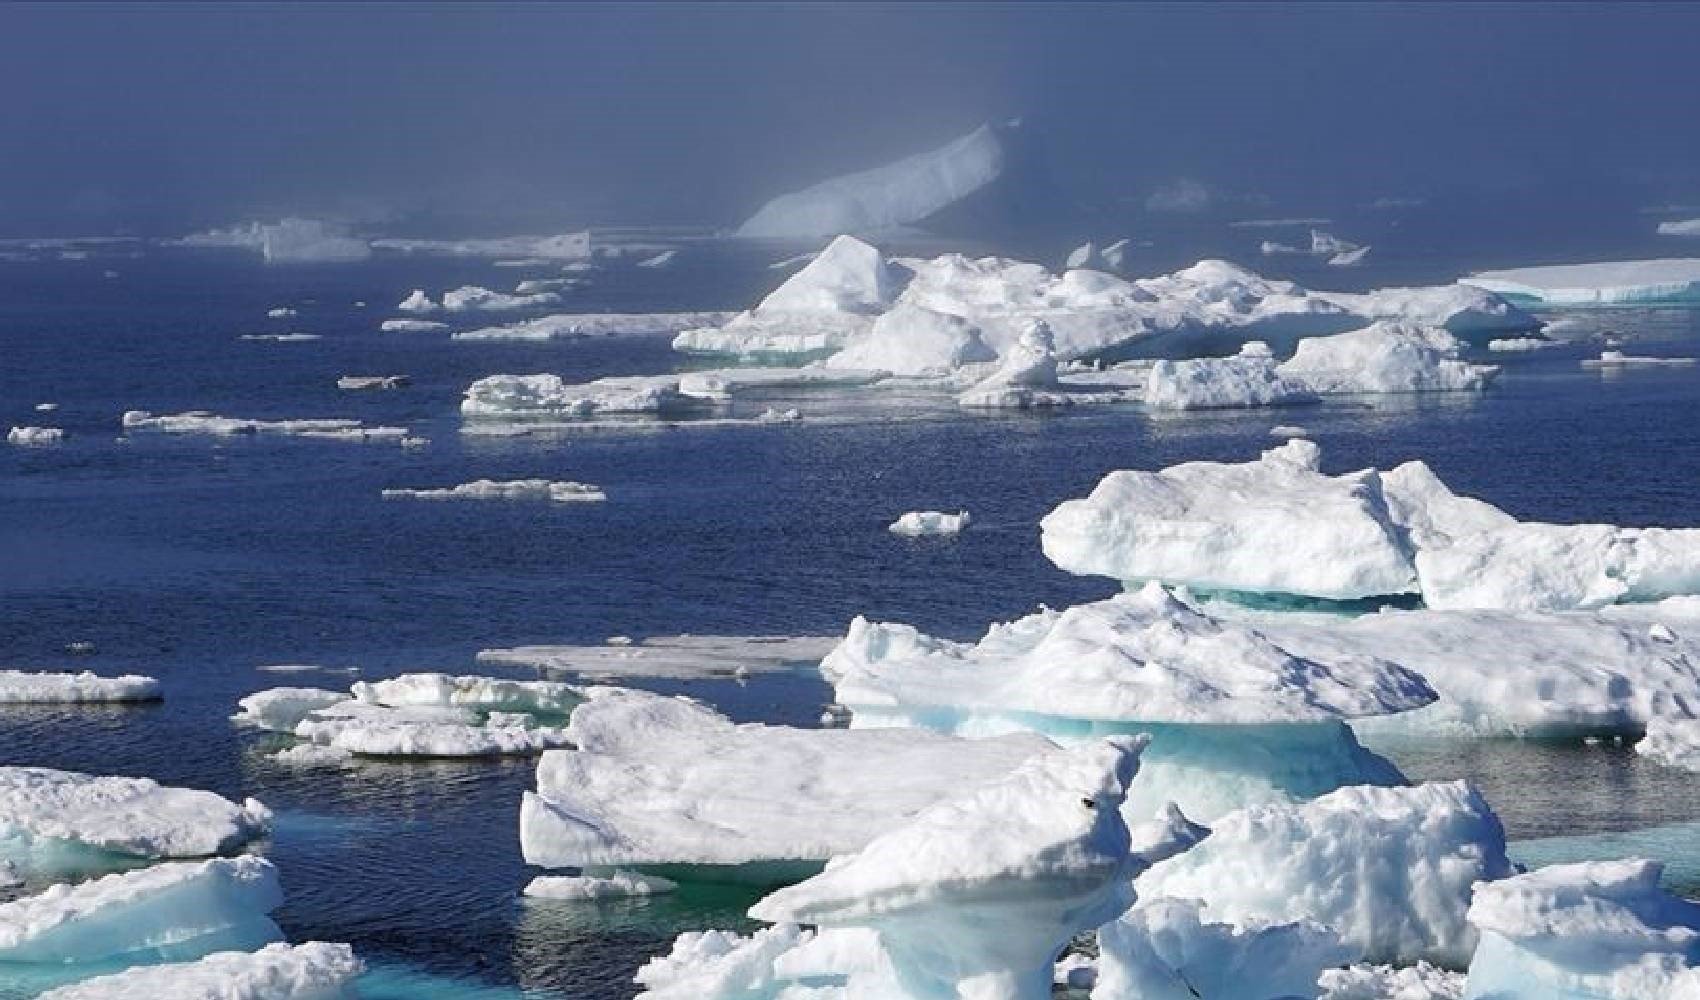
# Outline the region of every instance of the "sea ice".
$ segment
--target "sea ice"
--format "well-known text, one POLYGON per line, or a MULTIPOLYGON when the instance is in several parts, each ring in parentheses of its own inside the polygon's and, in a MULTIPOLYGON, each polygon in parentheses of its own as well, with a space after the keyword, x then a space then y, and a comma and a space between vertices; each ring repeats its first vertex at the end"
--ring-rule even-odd
POLYGON ((472 710, 436 707, 396 707, 360 701, 350 701, 312 712, 298 724, 293 734, 316 745, 359 756, 392 757, 463 758, 526 755, 567 744, 568 739, 563 729, 502 717, 504 713, 492 712, 483 721, 472 710))
POLYGON ((558 900, 591 900, 609 898, 640 897, 673 892, 677 887, 677 883, 661 877, 620 870, 605 876, 541 876, 533 879, 522 892, 527 897, 558 900))
POLYGON ((7 442, 14 445, 25 446, 37 446, 58 444, 64 440, 65 432, 59 428, 32 426, 12 426, 7 435, 7 442))
POLYGON ((665 313, 617 313, 555 314, 515 323, 454 332, 452 340, 551 340, 651 334, 674 334, 682 330, 726 323, 734 314, 727 312, 699 312, 665 313))
POLYGON ((1281 405, 1314 401, 1314 397, 1300 384, 1284 377, 1268 346, 1259 340, 1244 344, 1239 354, 1232 357, 1156 361, 1146 379, 1143 400, 1147 406, 1159 409, 1195 409, 1281 405))
POLYGON ((284 343, 296 343, 313 342, 323 339, 321 335, 298 332, 294 333, 287 333, 241 334, 238 339, 245 341, 284 343))
POLYGON ((356 391, 367 390, 388 390, 406 387, 411 384, 411 379, 404 375, 395 375, 391 376, 342 376, 337 379, 337 388, 344 390, 356 391))
POLYGON ((1655 718, 1648 720, 1645 737, 1635 745, 1636 753, 1669 766, 1700 772, 1700 720, 1693 718, 1670 719, 1666 718, 1655 718))
POLYGON ((331 418, 264 420, 225 417, 206 411, 188 411, 176 414, 156 415, 146 410, 129 410, 122 415, 121 424, 126 431, 149 431, 171 434, 203 434, 219 436, 258 434, 302 437, 357 442, 398 441, 408 434, 405 428, 365 424, 355 419, 331 418))
POLYGON ((381 332, 434 332, 448 329, 448 324, 436 321, 413 319, 398 318, 384 320, 380 325, 381 332))
POLYGON ((1683 236, 1700 236, 1700 218, 1682 220, 1672 220, 1661 222, 1657 228, 1658 235, 1683 236))
POLYGON ((889 310, 873 322, 866 333, 826 360, 829 367, 885 371, 898 376, 944 375, 969 364, 996 361, 999 355, 984 342, 976 325, 960 316, 904 303, 889 310))
POLYGON ((1358 393, 1388 393, 1482 389, 1499 370, 1495 367, 1470 364, 1456 358, 1462 346, 1457 338, 1443 328, 1382 321, 1354 331, 1329 336, 1300 339, 1293 356, 1279 366, 1282 375, 1315 394, 1358 393))
POLYGON ((0 670, 0 704, 107 703, 155 701, 163 697, 160 683, 152 677, 136 675, 101 677, 87 671, 76 673, 29 672, 13 670, 0 670))
POLYGON ((1320 972, 1350 959, 1354 952, 1330 929, 1308 920, 1280 923, 1253 919, 1240 923, 1213 922, 1201 900, 1160 899, 1144 902, 1099 929, 1098 977, 1091 993, 1092 1000, 1267 1000, 1313 996, 1320 972))
POLYGON ((1155 865, 1135 882, 1141 900, 1169 898, 1202 900, 1212 918, 1242 925, 1307 919, 1332 929, 1354 952, 1345 958, 1407 963, 1421 959, 1462 966, 1476 945, 1476 933, 1465 919, 1475 883, 1507 877, 1512 872, 1499 819, 1471 786, 1462 781, 1391 788, 1352 785, 1303 804, 1265 803, 1218 817, 1201 845, 1155 865))
POLYGON ((468 285, 444 292, 440 308, 450 313, 510 311, 558 305, 562 301, 557 293, 541 293, 530 295, 516 295, 495 291, 484 287, 468 285))
POLYGON ((275 732, 291 733, 312 712, 341 704, 349 699, 348 693, 316 688, 294 687, 278 687, 264 690, 244 697, 238 701, 239 712, 231 718, 236 722, 275 732))
POLYGON ((414 238, 389 238, 373 240, 371 245, 376 249, 412 254, 505 258, 529 258, 576 263, 589 261, 593 252, 591 235, 587 230, 573 233, 542 235, 530 235, 454 240, 414 238))
POLYGON ((1697 359, 1690 357, 1629 356, 1618 350, 1604 350, 1597 359, 1585 359, 1580 362, 1583 367, 1597 367, 1604 368, 1638 366, 1655 366, 1672 365, 1683 366, 1696 364, 1697 359))
POLYGON ((502 481, 482 479, 447 488, 423 489, 385 489, 381 491, 382 498, 506 500, 563 502, 593 502, 606 500, 606 494, 598 487, 580 482, 533 479, 502 481))
POLYGON ((1539 337, 1495 338, 1488 341, 1487 347, 1490 352, 1501 353, 1514 353, 1534 351, 1552 347, 1562 346, 1562 342, 1539 337))
POLYGON ((10 840, 27 851, 48 850, 58 846, 80 845, 106 852, 144 858, 202 857, 228 852, 264 835, 270 828, 271 812, 253 798, 240 806, 211 792, 163 786, 145 778, 101 777, 43 768, 0 767, 0 840, 10 840))
POLYGON ((350 1000, 355 981, 365 968, 348 945, 311 942, 295 946, 273 943, 253 952, 218 952, 194 962, 135 967, 120 973, 93 978, 46 992, 39 1000, 278 1000, 350 1000))
POLYGON ((754 724, 738 725, 698 703, 636 691, 606 689, 574 711, 567 732, 576 749, 549 751, 539 760, 536 793, 526 793, 520 810, 521 844, 527 862, 545 868, 650 865, 748 865, 764 862, 817 862, 858 850, 940 798, 1002 776, 1024 760, 1053 746, 1032 733, 976 741, 911 730, 858 731, 794 729, 754 724))
POLYGON ((1342 268, 1359 266, 1368 256, 1372 248, 1368 245, 1353 249, 1339 252, 1328 258, 1327 262, 1329 266, 1342 268))
POLYGON ((347 225, 328 221, 290 217, 274 223, 253 222, 246 225, 194 234, 177 241, 180 245, 196 247, 228 247, 258 251, 269 262, 294 262, 301 263, 359 261, 370 256, 371 248, 367 241, 350 235, 347 225))
POLYGON ((902 515, 887 528, 891 533, 908 537, 931 536, 953 536, 960 533, 971 521, 967 511, 952 514, 935 511, 912 511, 902 515))
POLYGON ((998 367, 958 397, 959 404, 966 407, 999 408, 1024 408, 1071 404, 1072 396, 1064 391, 1058 379, 1058 361, 1054 335, 1049 324, 1044 319, 1032 320, 1016 342, 1005 347, 1000 355, 998 367))
POLYGON ((752 674, 811 670, 838 643, 839 636, 712 636, 682 635, 645 638, 639 642, 609 640, 603 645, 579 646, 541 645, 483 650, 477 654, 477 662, 533 668, 592 679, 644 677, 686 679, 720 676, 741 677, 752 674))
POLYGON ((441 308, 437 303, 433 302, 423 289, 415 289, 396 306, 397 310, 405 313, 420 314, 426 314, 436 311, 441 308))
POLYGON ((1112 273, 1120 273, 1125 263, 1132 241, 1124 238, 1100 248, 1092 241, 1075 248, 1065 260, 1065 270, 1086 269, 1105 271, 1112 273))
POLYGON ((1518 301, 1549 307, 1616 305, 1649 305, 1700 301, 1700 258, 1668 258, 1549 266, 1476 273, 1460 281, 1518 301))
POLYGON ((677 257, 678 251, 670 249, 638 262, 636 266, 645 268, 656 269, 669 267, 677 257))
POLYGON ((661 413, 703 406, 703 402, 680 393, 680 375, 607 377, 583 384, 571 384, 552 374, 529 375, 494 375, 476 380, 467 388, 460 408, 463 415, 470 417, 580 417, 613 414, 661 413))

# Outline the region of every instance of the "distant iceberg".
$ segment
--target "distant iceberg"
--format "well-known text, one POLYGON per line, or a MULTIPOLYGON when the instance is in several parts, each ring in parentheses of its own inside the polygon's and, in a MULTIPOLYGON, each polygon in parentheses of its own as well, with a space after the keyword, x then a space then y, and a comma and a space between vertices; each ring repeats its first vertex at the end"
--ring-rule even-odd
POLYGON ((1518 301, 1548 307, 1684 304, 1700 303, 1700 258, 1670 258, 1550 266, 1479 272, 1459 281, 1518 301))
POLYGON ((727 322, 735 314, 728 312, 701 311, 670 313, 643 313, 555 314, 511 324, 457 331, 451 335, 454 340, 541 340, 570 339, 647 334, 675 334, 682 330, 727 322))
POLYGON ((1700 217, 1691 219, 1667 221, 1659 224, 1657 231, 1658 235, 1681 236, 1700 236, 1700 217))
POLYGON ((59 444, 65 439, 65 433, 62 428, 31 426, 12 426, 8 432, 6 439, 9 444, 30 447, 35 447, 59 444))
POLYGON ((371 246, 376 249, 401 253, 503 258, 531 258, 556 262, 589 260, 593 253, 591 234, 587 231, 549 235, 531 235, 453 240, 417 238, 384 238, 372 240, 371 246))
POLYGON ((352 236, 345 224, 320 220, 289 217, 274 223, 254 222, 228 229, 216 229, 190 235, 175 242, 179 245, 193 247, 224 247, 257 251, 269 262, 309 263, 314 262, 344 262, 366 260, 371 254, 371 245, 364 239, 352 236))
POLYGON ((500 481, 481 479, 447 488, 419 489, 396 488, 382 490, 382 498, 389 499, 452 500, 456 499, 567 502, 597 502, 606 500, 606 494, 598 487, 580 482, 533 479, 500 481))

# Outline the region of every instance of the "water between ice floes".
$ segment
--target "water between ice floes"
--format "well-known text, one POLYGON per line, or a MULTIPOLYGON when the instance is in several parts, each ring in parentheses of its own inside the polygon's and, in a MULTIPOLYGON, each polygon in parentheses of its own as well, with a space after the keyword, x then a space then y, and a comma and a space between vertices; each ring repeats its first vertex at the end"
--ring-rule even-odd
MULTIPOLYGON (((483 374, 552 371, 574 378, 661 371, 679 363, 661 338, 533 344, 451 343, 443 335, 377 332, 407 290, 518 280, 484 262, 381 261, 333 267, 271 268, 224 257, 161 254, 136 260, 8 264, 0 272, 0 422, 29 423, 35 403, 52 400, 70 439, 54 449, 0 449, 0 644, 7 666, 148 672, 167 685, 165 704, 121 709, 0 709, 0 761, 134 775, 265 800, 281 814, 268 854, 279 864, 288 899, 278 918, 291 939, 349 941, 373 966, 366 997, 627 997, 631 971, 684 928, 739 925, 752 890, 697 886, 668 897, 583 904, 522 900, 516 810, 530 762, 365 764, 346 771, 294 771, 263 759, 275 743, 225 723, 239 695, 279 683, 346 687, 348 674, 258 672, 277 662, 356 666, 369 678, 412 668, 469 672, 479 648, 681 633, 831 634, 859 613, 965 638, 990 620, 1106 596, 1108 583, 1064 576, 1038 554, 1037 518, 1116 467, 1155 468, 1190 459, 1246 460, 1271 443, 1270 426, 1301 422, 1324 445, 1330 471, 1424 458, 1450 486, 1528 519, 1700 525, 1700 370, 1662 369, 1603 376, 1576 364, 1599 345, 1492 358, 1508 368, 1490 393, 1151 418, 1135 408, 1091 407, 1054 415, 962 413, 949 398, 795 394, 737 405, 805 407, 799 424, 528 438, 461 438, 455 409, 461 388, 483 374), (118 414, 132 408, 270 418, 344 416, 406 427, 433 440, 427 449, 285 439, 118 436, 118 414), (603 487, 605 504, 385 503, 382 488, 443 486, 480 478, 578 480, 603 487), (910 509, 970 509, 974 524, 956 540, 894 538, 884 525, 910 509), (339 374, 410 374, 409 389, 353 394, 335 388, 339 374), (316 342, 242 342, 240 333, 322 333, 316 342), (297 317, 268 320, 266 309, 288 305, 297 317), (92 656, 66 653, 71 642, 93 643, 92 656)), ((1530 861, 1647 851, 1668 859, 1678 888, 1700 891, 1700 802, 1689 775, 1657 768, 1623 747, 1489 741, 1377 745, 1416 778, 1468 776, 1481 784, 1530 861)), ((568 302, 585 311, 738 308, 774 279, 760 262, 686 262, 676 270, 611 277, 568 302)), ((721 680, 656 685, 709 698, 735 717, 812 725, 828 692, 817 679, 765 675, 744 686, 721 680)), ((1691 313, 1621 312, 1596 320, 1662 353, 1700 353, 1700 325, 1691 313)), ((0 997, 31 993, 0 976, 0 997)))

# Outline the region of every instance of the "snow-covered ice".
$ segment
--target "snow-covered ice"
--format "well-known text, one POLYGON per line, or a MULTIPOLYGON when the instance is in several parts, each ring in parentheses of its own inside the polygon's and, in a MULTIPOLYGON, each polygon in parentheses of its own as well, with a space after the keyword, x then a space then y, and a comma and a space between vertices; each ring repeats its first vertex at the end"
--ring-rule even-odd
POLYGON ((643 677, 689 679, 718 676, 741 677, 753 674, 810 670, 840 642, 838 636, 744 636, 680 635, 645 638, 639 642, 610 640, 600 646, 540 645, 484 650, 477 654, 477 662, 534 668, 592 679, 643 677))
POLYGON ((618 870, 606 876, 541 876, 533 879, 523 890, 523 895, 533 898, 560 900, 588 900, 637 897, 669 893, 677 889, 677 883, 658 876, 618 870))
POLYGON ((64 440, 65 432, 59 428, 32 426, 12 426, 7 435, 7 442, 14 445, 25 446, 40 446, 58 444, 64 440))
POLYGON ((1091 1000, 1266 1000, 1311 996, 1321 971, 1349 960, 1353 952, 1332 930, 1310 921, 1275 922, 1256 920, 1232 923, 1211 919, 1212 913, 1201 901, 1161 898, 1138 904, 1124 916, 1099 928, 1098 974, 1091 1000))
POLYGON ((1550 307, 1669 304, 1700 301, 1700 258, 1666 258, 1660 259, 1590 263, 1478 272, 1459 281, 1520 301, 1550 307))
POLYGON ((933 536, 953 536, 960 533, 970 522, 970 515, 966 510, 953 514, 936 511, 913 511, 905 513, 887 527, 892 534, 910 537, 933 536))
POLYGON ((1457 358, 1463 344, 1445 328, 1381 321, 1354 331, 1329 336, 1300 339, 1292 357, 1280 365, 1282 375, 1315 394, 1362 393, 1388 393, 1482 389, 1498 371, 1494 367, 1467 363, 1457 358))
POLYGON ((675 334, 682 330, 721 324, 731 319, 733 313, 700 311, 668 313, 623 313, 555 314, 511 324, 456 331, 451 338, 457 340, 547 340, 654 334, 675 334))
POLYGON ((565 730, 554 726, 534 725, 529 717, 509 719, 501 712, 480 713, 467 709, 422 706, 400 707, 361 701, 346 701, 332 707, 313 711, 296 726, 294 735, 316 745, 358 756, 385 757, 467 758, 527 755, 568 744, 565 730))
POLYGON ((1258 340, 1243 345, 1239 354, 1231 357, 1156 361, 1146 377, 1143 400, 1151 408, 1180 410, 1279 405, 1314 401, 1314 397, 1300 384, 1284 377, 1268 346, 1258 340))
POLYGON ((1487 344, 1488 351, 1496 353, 1519 353, 1540 350, 1552 347, 1562 346, 1561 342, 1540 337, 1515 337, 1490 339, 1487 344))
POLYGON ((392 375, 390 376, 339 376, 336 384, 339 389, 351 391, 374 390, 387 390, 408 387, 412 380, 406 375, 392 375))
POLYGON ((380 493, 384 499, 459 499, 570 502, 594 502, 606 500, 606 495, 598 486, 572 481, 555 481, 532 479, 500 481, 481 479, 446 488, 411 489, 403 488, 385 489, 380 493))
POLYGON ((355 981, 365 968, 348 945, 313 942, 292 946, 279 941, 253 952, 226 951, 214 953, 194 962, 135 967, 119 973, 92 978, 42 994, 41 1000, 277 1000, 346 1000, 352 996, 355 981))
POLYGON ((13 670, 0 670, 0 704, 107 703, 119 703, 153 701, 163 697, 161 686, 153 677, 134 675, 102 677, 88 671, 75 673, 33 672, 13 670))
POLYGON ((379 327, 382 332, 434 332, 448 329, 448 324, 437 321, 400 318, 383 320, 379 327))
POLYGON ((65 845, 79 845, 110 853, 146 858, 203 857, 230 851, 264 835, 270 828, 271 812, 253 798, 239 805, 211 792, 164 786, 146 778, 100 777, 50 768, 0 767, 0 840, 11 840, 26 851, 46 850, 65 845))
POLYGON ((292 217, 286 217, 274 223, 253 222, 242 226, 193 234, 175 242, 181 245, 195 247, 226 247, 258 251, 268 262, 307 263, 359 261, 370 257, 371 247, 366 240, 351 235, 347 226, 338 222, 292 217))
POLYGON ((969 364, 996 361, 999 355, 984 342, 976 325, 960 316, 904 303, 893 308, 876 319, 866 333, 826 360, 827 366, 884 371, 899 376, 943 375, 969 364))
POLYGON ((526 792, 520 811, 521 843, 527 862, 547 868, 673 864, 729 866, 788 861, 818 862, 857 850, 943 796, 976 787, 1053 745, 1031 733, 988 740, 970 740, 911 730, 860 731, 795 729, 755 724, 737 725, 699 703, 642 692, 608 688, 575 710, 567 731, 576 749, 549 751, 539 760, 536 793, 526 792))
POLYGON ((1341 251, 1328 258, 1327 264, 1332 267, 1346 268, 1360 266, 1368 256, 1372 248, 1366 245, 1350 250, 1341 251))
POLYGON ((1310 431, 1301 425, 1280 424, 1269 429, 1269 436, 1283 438, 1302 438, 1311 436, 1310 431))
POLYGON ((311 712, 332 707, 350 699, 347 693, 318 688, 294 687, 281 687, 263 690, 241 698, 238 703, 239 711, 232 719, 236 722, 275 732, 291 733, 311 712))
POLYGON ((1044 406, 1069 405, 1074 400, 1058 380, 1058 360, 1054 335, 1047 321, 1040 319, 1029 322, 1016 342, 1003 347, 997 367, 957 397, 959 404, 966 407, 1023 409, 1044 406))
POLYGON ((252 855, 195 862, 169 862, 130 872, 112 874, 75 885, 57 884, 39 894, 0 905, 0 962, 41 964, 91 962, 123 957, 133 960, 197 958, 211 951, 235 947, 256 947, 281 938, 281 932, 267 915, 283 903, 283 893, 273 864, 252 855))
POLYGON ((1242 925, 1307 919, 1330 928, 1355 952, 1348 958, 1407 963, 1421 959, 1462 966, 1476 945, 1476 933, 1465 919, 1475 883, 1511 875, 1501 823, 1476 790, 1462 781, 1403 787, 1348 786, 1304 804, 1260 803, 1218 818, 1201 845, 1155 865, 1135 882, 1141 900, 1170 898, 1203 900, 1211 917, 1242 925))

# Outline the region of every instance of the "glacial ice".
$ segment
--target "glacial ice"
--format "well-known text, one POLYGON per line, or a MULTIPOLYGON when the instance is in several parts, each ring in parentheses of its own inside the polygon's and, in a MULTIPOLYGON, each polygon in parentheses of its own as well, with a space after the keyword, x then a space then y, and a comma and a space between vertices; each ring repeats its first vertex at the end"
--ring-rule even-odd
POLYGON ((1658 885, 1662 866, 1653 860, 1628 860, 1552 866, 1477 887, 1468 918, 1480 934, 1480 943, 1470 961, 1466 1000, 1689 1000, 1700 992, 1700 906, 1665 893, 1658 885))
POLYGON ((148 431, 171 434, 201 434, 221 436, 260 434, 359 442, 398 441, 407 436, 406 428, 364 424, 359 420, 340 418, 265 420, 224 417, 207 411, 187 411, 182 413, 157 415, 145 410, 129 410, 122 415, 121 424, 126 431, 148 431))
POLYGON ((348 945, 313 942, 295 946, 278 942, 252 952, 222 951, 193 962, 135 967, 119 973, 97 977, 48 991, 39 1000, 264 1000, 351 1000, 354 981, 365 968, 348 945))
POLYGON ((459 499, 570 502, 593 502, 606 500, 606 495, 598 486, 572 481, 554 481, 535 479, 500 481, 481 479, 447 488, 419 489, 394 488, 381 490, 381 496, 386 499, 459 499))
POLYGON ((1260 341, 1251 341, 1242 346, 1240 353, 1231 357, 1156 361, 1146 377, 1143 400, 1151 408, 1180 410, 1280 405, 1314 401, 1314 397, 1301 385, 1284 377, 1268 346, 1260 341))
POLYGON ((282 904, 283 896, 274 865, 262 858, 252 855, 195 862, 170 862, 72 885, 58 884, 39 894, 0 905, 0 963, 53 963, 94 962, 121 957, 131 960, 182 960, 233 947, 257 947, 283 937, 267 914, 282 904))
POLYGON ((1700 772, 1700 718, 1655 718, 1647 721, 1645 736, 1634 746, 1637 753, 1669 766, 1700 772))
POLYGON ((294 735, 318 746, 359 756, 388 757, 467 758, 532 754, 568 743, 564 729, 532 724, 530 719, 506 719, 501 712, 489 712, 483 720, 473 710, 426 706, 398 707, 359 701, 348 701, 312 712, 295 727, 294 735))
POLYGON ((618 313, 554 314, 511 324, 456 331, 451 338, 457 340, 552 340, 652 334, 673 334, 682 330, 725 323, 735 314, 727 312, 699 312, 666 313, 618 313))
POLYGON ((935 536, 953 536, 959 534, 970 522, 970 515, 966 510, 953 514, 935 511, 911 511, 903 514, 887 527, 891 533, 908 537, 935 536))
POLYGON ((777 923, 807 923, 827 929, 871 927, 890 965, 892 992, 864 994, 914 998, 951 997, 1014 1000, 1049 1000, 1054 957, 1075 934, 1095 928, 1122 912, 1133 899, 1129 880, 1144 864, 1130 853, 1130 835, 1120 813, 1127 786, 1138 768, 1141 739, 1118 737, 1036 755, 1006 775, 961 796, 938 802, 802 883, 777 890, 751 907, 750 916, 777 923))
POLYGON ((1503 829, 1497 817, 1473 788, 1462 781, 1403 787, 1350 786, 1301 804, 1265 802, 1217 818, 1201 845, 1153 866, 1135 882, 1141 901, 1170 898, 1202 900, 1210 917, 1243 926, 1306 919, 1331 928, 1354 953, 1347 958, 1406 963, 1421 959, 1462 966, 1476 944, 1476 933, 1465 919, 1475 883, 1511 875, 1503 829))
POLYGON ((414 289, 395 307, 398 311, 414 314, 427 314, 439 310, 441 307, 431 299, 423 289, 414 289))
POLYGON ((528 667, 592 679, 643 677, 689 679, 717 676, 744 677, 752 674, 811 670, 839 642, 839 637, 795 636, 713 636, 683 635, 646 638, 638 642, 625 641, 586 646, 540 645, 479 651, 477 662, 528 667))
POLYGON ((1324 971, 1316 984, 1323 990, 1318 1000, 1464 1000, 1465 976, 1424 962, 1412 966, 1398 967, 1363 963, 1324 971))
POLYGON ((271 812, 253 798, 239 806, 211 792, 164 786, 146 778, 102 777, 43 768, 0 766, 0 841, 10 841, 30 852, 76 845, 120 855, 145 858, 203 857, 228 852, 264 835, 270 828, 271 812))
POLYGON ((22 446, 38 446, 58 444, 64 440, 65 432, 59 428, 32 426, 12 426, 8 432, 6 441, 10 444, 22 446))
POLYGON ((557 305, 562 301, 558 294, 550 292, 527 295, 517 295, 500 292, 479 286, 467 285, 444 292, 441 301, 442 310, 449 313, 511 311, 557 305))
POLYGON ((159 682, 151 677, 136 675, 102 677, 88 671, 75 673, 31 672, 12 670, 0 670, 0 704, 111 703, 121 703, 159 700, 163 696, 159 682))
POLYGON ((1667 258, 1663 259, 1590 263, 1480 272, 1459 280, 1513 300, 1548 307, 1677 304, 1700 301, 1700 258, 1667 258))
POLYGON ((698 703, 636 691, 605 689, 574 711, 567 732, 576 749, 550 750, 538 762, 536 793, 526 792, 520 811, 521 844, 527 862, 545 868, 680 864, 730 866, 767 862, 818 862, 859 849, 945 795, 974 788, 1053 746, 1033 733, 976 741, 911 730, 858 731, 793 729, 755 724, 737 725, 698 703))
POLYGON ((841 233, 874 233, 921 221, 997 179, 1003 171, 1006 153, 1000 129, 987 124, 944 146, 882 166, 825 180, 806 188, 773 198, 736 230, 739 237, 794 239, 828 236, 841 233))
POLYGON ((676 882, 660 877, 621 870, 617 870, 606 876, 541 876, 533 879, 522 892, 527 897, 558 900, 590 900, 610 898, 639 897, 673 892, 677 887, 676 882))
POLYGON ((460 410, 467 417, 581 417, 614 414, 662 413, 701 406, 704 402, 684 395, 679 389, 679 376, 613 376, 582 384, 569 384, 553 373, 528 375, 494 375, 478 379, 466 389, 460 410))

